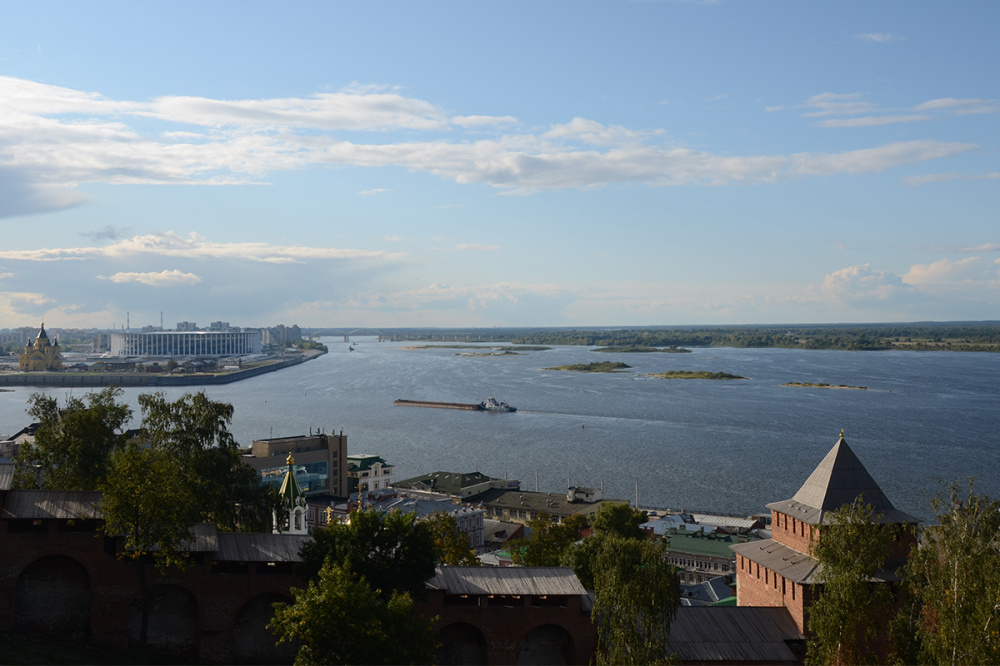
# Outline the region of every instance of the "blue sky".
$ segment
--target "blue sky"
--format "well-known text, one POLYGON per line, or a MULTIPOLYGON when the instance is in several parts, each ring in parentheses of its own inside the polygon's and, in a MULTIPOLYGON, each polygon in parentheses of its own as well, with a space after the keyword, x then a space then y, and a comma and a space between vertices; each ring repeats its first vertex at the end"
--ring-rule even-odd
POLYGON ((996 76, 1000 3, 717 1, 445 3, 78 2, 0 2, 0 326, 101 327, 148 324, 226 320, 235 325, 440 326, 583 326, 983 320, 1000 318, 1000 227, 998 223, 1000 78, 996 76))

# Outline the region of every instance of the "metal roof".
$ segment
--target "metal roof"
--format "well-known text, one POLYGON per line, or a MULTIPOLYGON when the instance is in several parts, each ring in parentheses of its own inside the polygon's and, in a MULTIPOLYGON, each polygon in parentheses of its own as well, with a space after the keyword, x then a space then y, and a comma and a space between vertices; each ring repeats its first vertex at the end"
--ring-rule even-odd
POLYGON ((813 584, 819 582, 816 577, 818 566, 817 560, 807 555, 771 539, 732 545, 731 549, 736 553, 764 567, 793 582, 801 584, 813 584))
POLYGON ((828 513, 854 502, 860 495, 864 503, 871 505, 883 524, 894 523, 918 523, 917 519, 896 509, 848 445, 842 431, 839 440, 815 469, 792 499, 768 504, 768 508, 793 517, 809 524, 822 524, 828 522, 828 513))
POLYGON ((670 627, 669 649, 676 652, 681 662, 724 662, 728 663, 749 662, 766 663, 787 662, 796 663, 798 660, 785 641, 801 641, 805 638, 798 630, 787 609, 783 607, 717 607, 680 607, 670 627))
POLYGON ((2 519, 81 519, 102 518, 99 506, 102 495, 98 492, 75 492, 53 491, 22 490, 8 492, 3 502, 2 519))
POLYGON ((220 561, 241 562, 302 562, 299 552, 305 542, 312 540, 312 536, 302 535, 247 533, 223 532, 218 534, 218 550, 216 559, 220 561))
POLYGON ((14 463, 2 463, 0 466, 0 491, 8 491, 11 489, 12 485, 15 468, 14 463))
POLYGON ((586 591, 570 567, 451 567, 445 566, 439 568, 434 577, 427 582, 429 589, 442 590, 449 594, 470 595, 543 595, 570 596, 587 595, 586 591))

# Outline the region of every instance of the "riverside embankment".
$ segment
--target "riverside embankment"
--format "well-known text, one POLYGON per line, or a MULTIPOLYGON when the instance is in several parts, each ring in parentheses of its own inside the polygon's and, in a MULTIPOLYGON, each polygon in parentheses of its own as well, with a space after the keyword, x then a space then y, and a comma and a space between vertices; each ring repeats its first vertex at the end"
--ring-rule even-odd
POLYGON ((0 387, 28 386, 49 387, 99 387, 108 386, 131 387, 163 387, 224 385, 297 365, 321 356, 324 352, 316 350, 308 350, 300 354, 278 359, 248 368, 225 373, 211 374, 114 373, 78 372, 45 372, 0 374, 0 387))

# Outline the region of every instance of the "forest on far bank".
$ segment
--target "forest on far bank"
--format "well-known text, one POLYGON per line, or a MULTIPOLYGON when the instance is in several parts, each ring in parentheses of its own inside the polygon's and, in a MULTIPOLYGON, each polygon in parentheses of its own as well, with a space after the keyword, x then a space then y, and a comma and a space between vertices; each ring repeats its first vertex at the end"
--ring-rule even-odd
POLYGON ((548 345, 679 347, 792 348, 809 349, 857 350, 969 351, 1000 352, 1000 322, 962 322, 958 323, 934 323, 759 326, 591 328, 404 329, 383 332, 386 338, 398 340, 485 342, 501 342, 513 344, 548 345))

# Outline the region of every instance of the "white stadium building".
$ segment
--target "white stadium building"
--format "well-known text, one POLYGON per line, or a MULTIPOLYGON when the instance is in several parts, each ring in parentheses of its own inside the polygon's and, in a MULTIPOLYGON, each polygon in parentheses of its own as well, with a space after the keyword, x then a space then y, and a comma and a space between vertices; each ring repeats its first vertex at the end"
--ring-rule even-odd
POLYGON ((261 353, 262 346, 260 330, 237 332, 181 331, 147 332, 135 333, 129 332, 111 333, 111 356, 209 357, 214 356, 241 356, 261 353))

